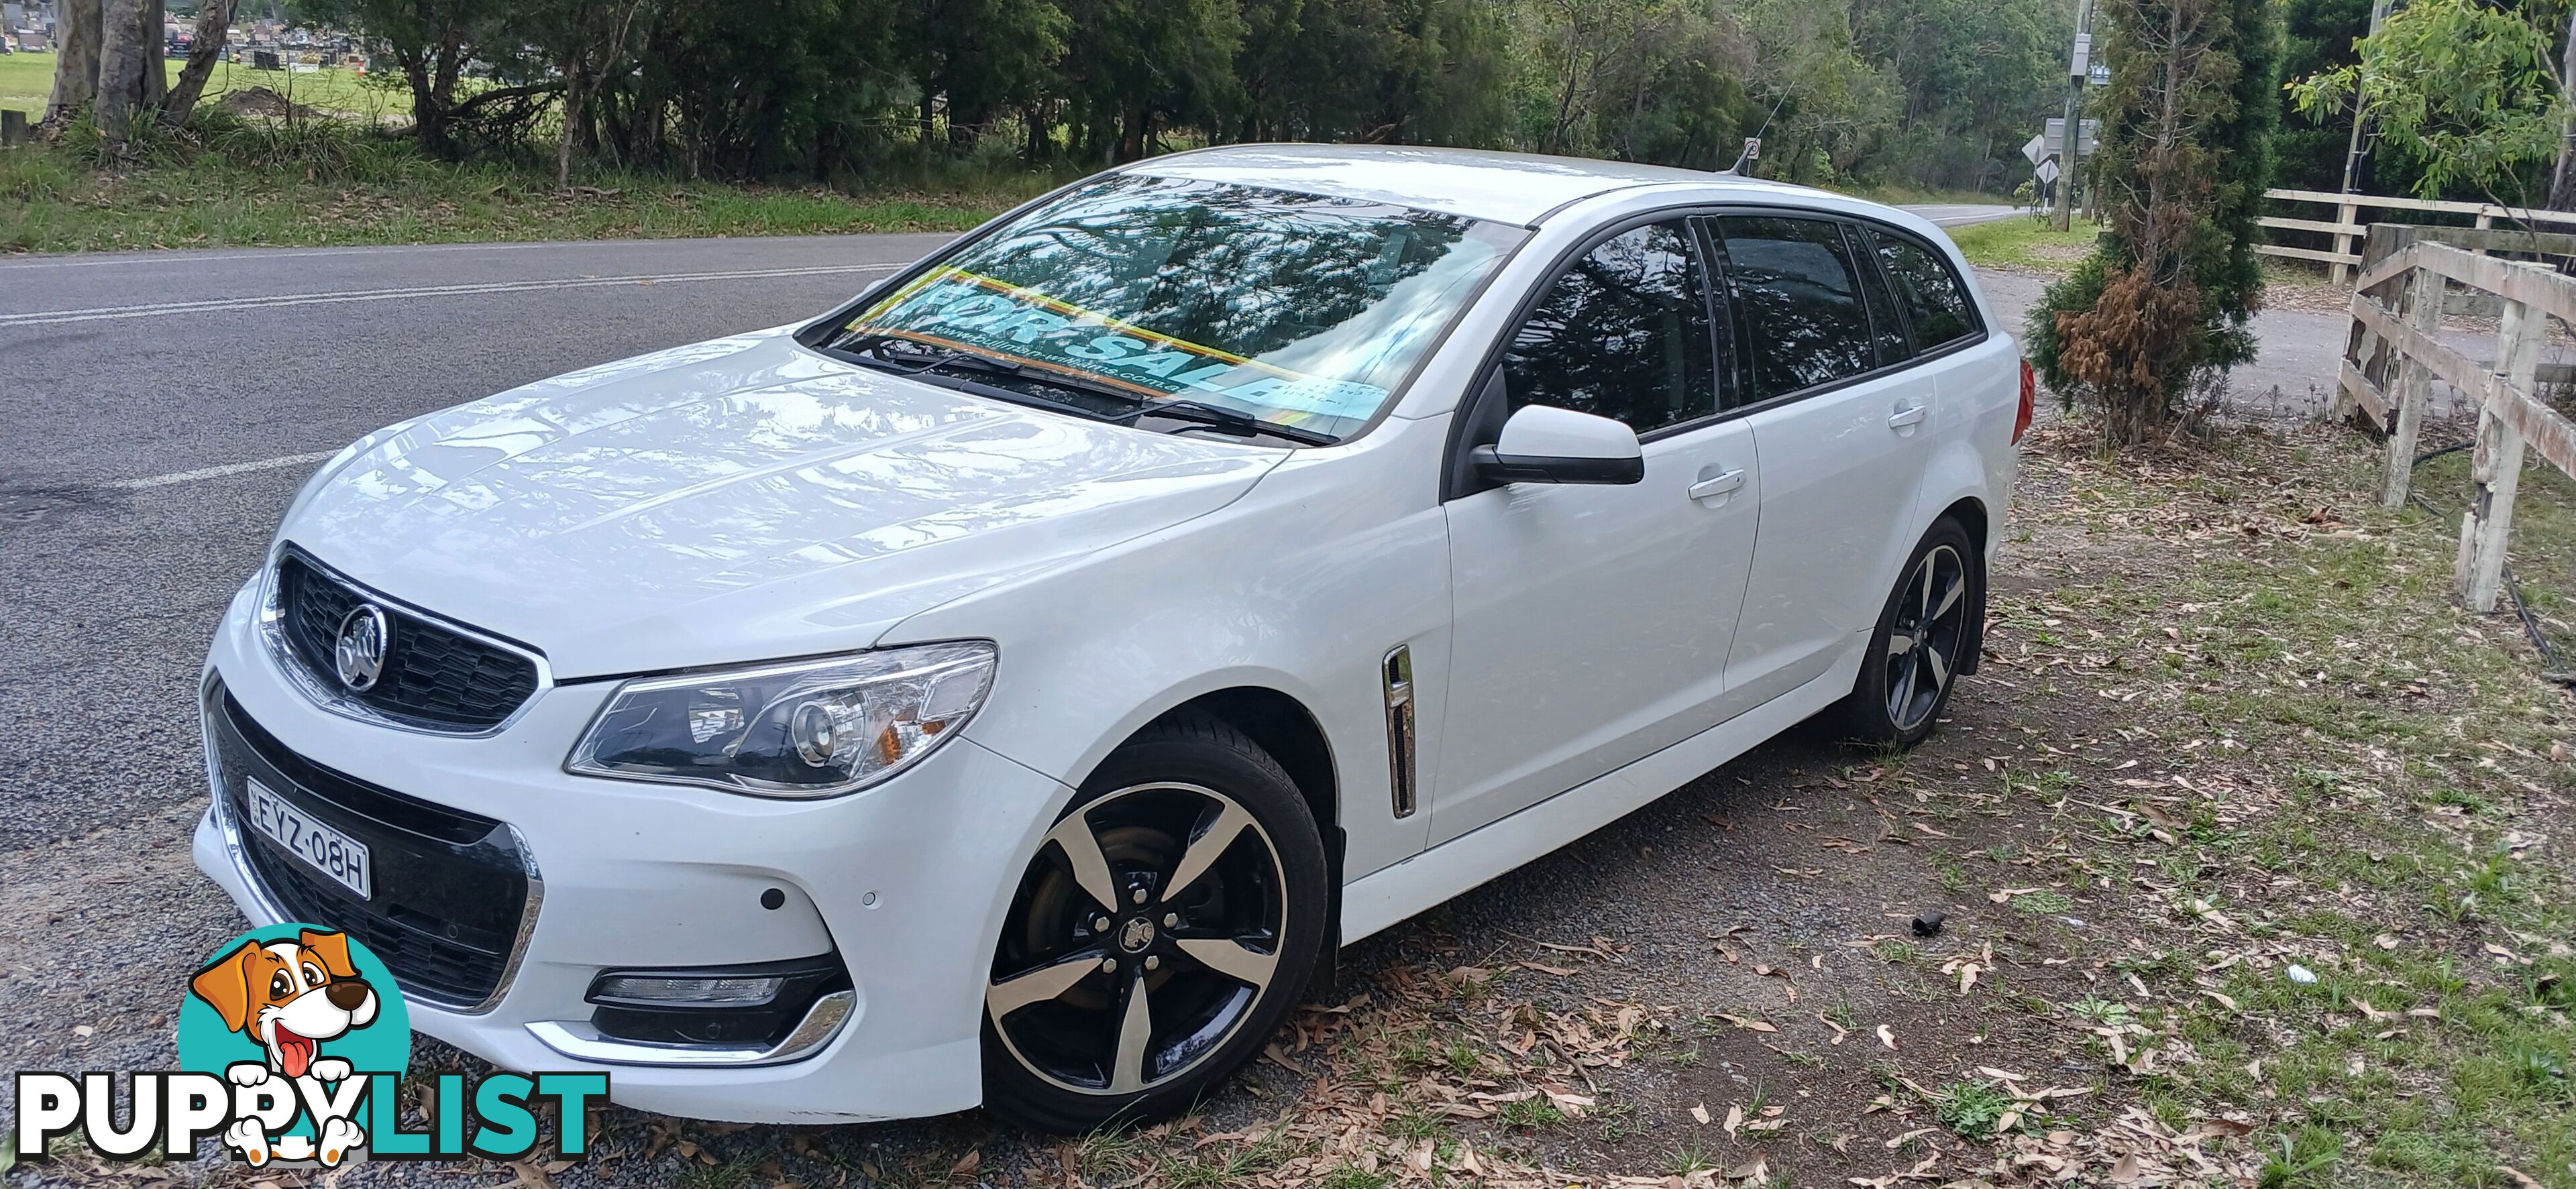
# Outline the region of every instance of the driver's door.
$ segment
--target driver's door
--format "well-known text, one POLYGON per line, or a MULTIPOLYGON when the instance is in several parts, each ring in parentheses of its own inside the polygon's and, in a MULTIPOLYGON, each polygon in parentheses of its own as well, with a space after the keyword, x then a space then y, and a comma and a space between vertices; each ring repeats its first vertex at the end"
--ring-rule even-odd
POLYGON ((1723 693, 1722 675, 1751 560, 1760 492, 1753 440, 1744 423, 1717 420, 1723 406, 1720 362, 1734 357, 1690 226, 1678 218, 1627 229, 1598 244, 1559 275, 1522 321, 1484 398, 1508 403, 1505 411, 1469 406, 1459 415, 1488 427, 1525 404, 1552 405, 1619 419, 1639 433, 1645 465, 1644 481, 1630 485, 1513 484, 1458 494, 1446 503, 1454 605, 1454 641, 1438 785, 1432 795, 1431 843, 1452 839, 1714 725, 1723 693))

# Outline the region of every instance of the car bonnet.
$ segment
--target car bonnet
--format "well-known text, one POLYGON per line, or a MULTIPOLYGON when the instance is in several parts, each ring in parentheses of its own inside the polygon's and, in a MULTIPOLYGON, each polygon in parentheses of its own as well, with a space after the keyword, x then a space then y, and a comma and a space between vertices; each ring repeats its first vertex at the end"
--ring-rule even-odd
POLYGON ((770 331, 701 343, 560 376, 398 426, 332 464, 298 500, 279 536, 391 598, 539 649, 559 679, 752 661, 864 648, 909 614, 1222 508, 1289 453, 1277 448, 1135 429, 979 398, 839 361, 770 331))

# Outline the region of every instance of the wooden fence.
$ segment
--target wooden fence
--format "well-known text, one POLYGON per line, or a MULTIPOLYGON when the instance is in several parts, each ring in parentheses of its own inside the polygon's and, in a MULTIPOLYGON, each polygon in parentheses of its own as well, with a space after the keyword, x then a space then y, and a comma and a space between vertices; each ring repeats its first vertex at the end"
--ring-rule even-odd
POLYGON ((2363 259, 2353 251, 2370 226, 2358 218, 2362 210, 2389 210, 2473 216, 2475 229, 2489 229, 2499 220, 2531 226, 2542 224, 2576 226, 2576 212, 2523 209, 2487 203, 2433 200, 2273 188, 2264 197, 2278 202, 2320 204, 2335 208, 2333 221, 2267 215, 2258 221, 2266 229, 2316 233, 2330 237, 2331 250, 2272 244, 2259 245, 2255 250, 2261 254, 2330 264, 2332 283, 2340 284, 2363 259))
POLYGON ((2422 418, 2436 378, 2457 387, 2479 410, 2471 463, 2473 491, 2462 521, 2454 574, 2455 589, 2466 605, 2483 614, 2496 610, 2522 460, 2527 448, 2564 473, 2576 475, 2576 425, 2534 394, 2551 318, 2576 326, 2576 280, 2546 267, 2478 254, 2477 249, 2552 252, 2576 248, 2576 236, 2382 224, 2369 228, 2350 307, 2351 331, 2337 383, 2340 401, 2388 429, 2388 454, 2381 502, 2395 508, 2408 498, 2422 418), (2502 300, 2496 356, 2491 365, 2471 359, 2438 340, 2447 289, 2452 282, 2502 300))

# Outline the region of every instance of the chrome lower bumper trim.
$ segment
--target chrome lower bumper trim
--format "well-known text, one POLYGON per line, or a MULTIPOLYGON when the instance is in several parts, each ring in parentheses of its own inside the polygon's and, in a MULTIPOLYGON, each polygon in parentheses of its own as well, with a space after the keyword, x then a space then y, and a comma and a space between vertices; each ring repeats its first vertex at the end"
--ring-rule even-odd
POLYGON ((740 1047, 651 1044, 605 1038, 588 1021, 542 1021, 525 1025, 529 1032, 552 1050, 580 1060, 606 1064, 700 1067, 776 1065, 796 1061, 816 1053, 838 1033, 855 1011, 856 992, 846 989, 823 994, 789 1036, 767 1049, 740 1047))

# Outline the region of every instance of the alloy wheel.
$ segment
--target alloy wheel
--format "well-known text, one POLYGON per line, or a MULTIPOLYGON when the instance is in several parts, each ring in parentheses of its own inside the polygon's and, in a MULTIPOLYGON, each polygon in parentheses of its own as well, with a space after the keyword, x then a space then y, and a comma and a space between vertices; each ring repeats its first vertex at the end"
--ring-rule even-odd
POLYGON ((1926 552, 1912 572, 1889 627, 1885 654, 1887 707, 1890 722, 1901 736, 1915 731, 1934 713, 1957 670, 1960 646, 1966 638, 1967 576, 1963 558, 1954 547, 1943 543, 1926 552))
POLYGON ((986 997, 988 1016, 1011 1057, 1042 1081, 1078 1094, 1121 1095, 1147 1090, 1182 1076, 1216 1052, 1236 1033, 1275 978, 1287 915, 1286 884, 1277 850, 1259 821, 1237 801, 1214 789, 1181 782, 1124 787, 1084 805, 1051 829, 1022 880, 996 954, 986 997))

